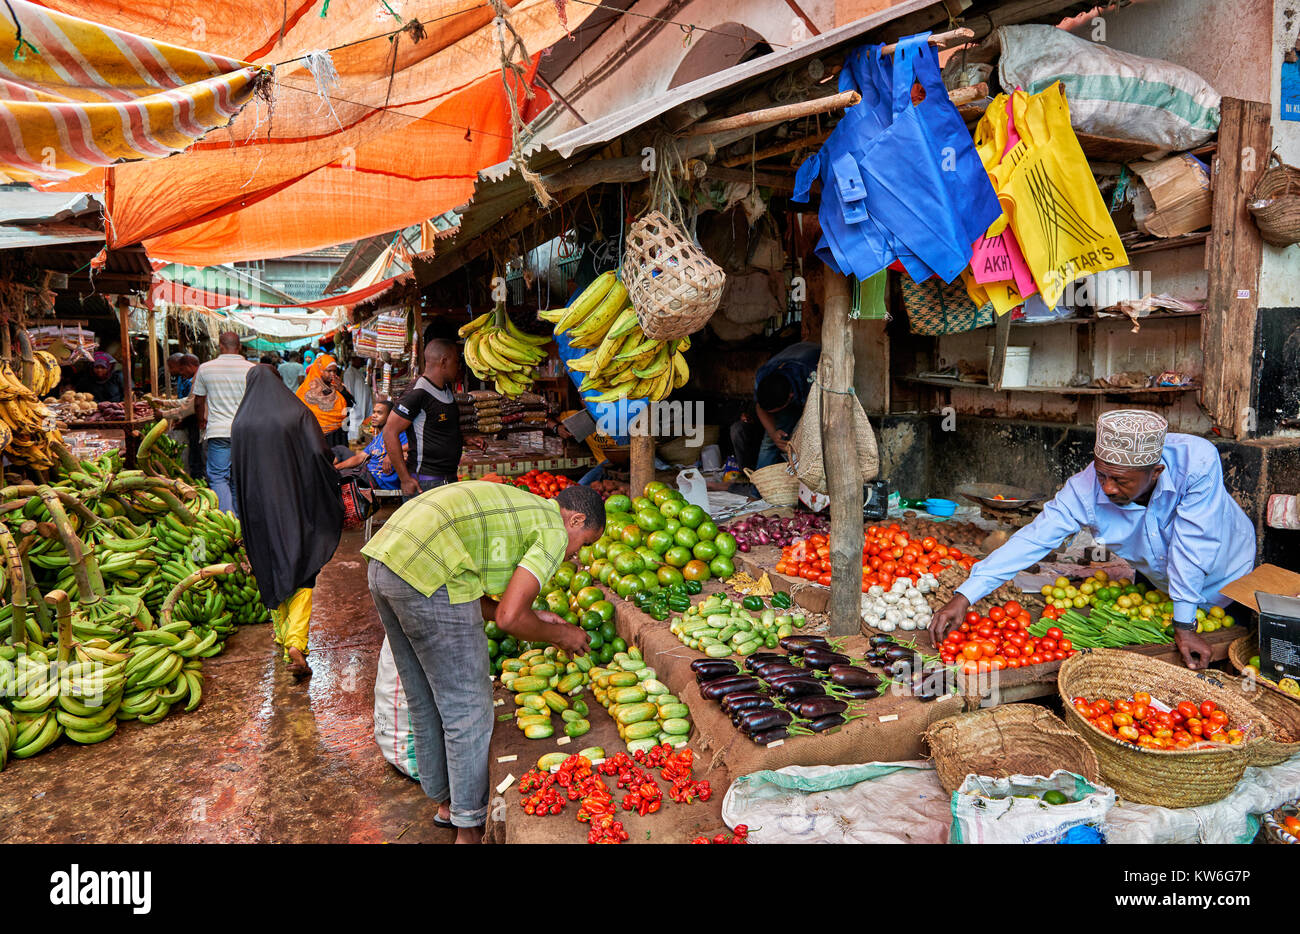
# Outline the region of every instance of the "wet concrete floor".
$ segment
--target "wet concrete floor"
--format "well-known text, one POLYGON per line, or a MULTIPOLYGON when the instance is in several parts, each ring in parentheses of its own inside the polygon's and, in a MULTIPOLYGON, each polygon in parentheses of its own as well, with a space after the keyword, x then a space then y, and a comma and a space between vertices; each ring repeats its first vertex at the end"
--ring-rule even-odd
POLYGON ((35 842, 116 843, 193 842, 284 843, 450 843, 453 832, 433 827, 434 807, 417 785, 386 763, 373 740, 373 682, 383 631, 367 590, 359 533, 346 532, 334 558, 317 579, 310 639, 311 680, 295 684, 275 652, 270 624, 245 627, 232 636, 223 655, 204 661, 204 698, 194 713, 174 712, 157 725, 124 722, 111 739, 83 748, 66 740, 27 761, 12 761, 0 776, 0 843, 35 842))

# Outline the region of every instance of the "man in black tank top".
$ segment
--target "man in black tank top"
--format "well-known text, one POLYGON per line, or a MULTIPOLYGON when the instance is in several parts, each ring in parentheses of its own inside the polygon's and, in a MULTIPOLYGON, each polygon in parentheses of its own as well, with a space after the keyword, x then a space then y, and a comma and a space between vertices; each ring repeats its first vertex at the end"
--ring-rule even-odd
POLYGON ((423 373, 396 403, 384 427, 384 444, 390 460, 398 474, 402 491, 408 497, 455 480, 463 448, 458 407, 454 398, 453 386, 460 374, 459 352, 455 343, 437 338, 425 346, 423 373), (400 438, 405 431, 410 444, 404 457, 400 438))

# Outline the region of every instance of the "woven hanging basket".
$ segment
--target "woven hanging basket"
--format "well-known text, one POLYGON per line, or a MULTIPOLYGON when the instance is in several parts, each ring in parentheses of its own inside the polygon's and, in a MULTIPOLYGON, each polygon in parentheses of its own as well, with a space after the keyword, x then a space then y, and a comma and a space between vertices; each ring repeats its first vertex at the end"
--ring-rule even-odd
POLYGON ((1060 768, 1082 776, 1095 784, 1101 783, 1098 762, 1092 750, 1080 736, 1045 708, 1031 704, 1009 704, 948 718, 933 724, 925 734, 940 782, 949 793, 958 789, 968 774, 999 778, 1020 774, 1048 776, 1060 768))
POLYGON ((1057 676, 1067 724, 1087 741, 1098 758, 1102 780, 1127 801, 1171 807, 1189 807, 1220 800, 1234 790, 1252 757, 1252 746, 1264 738, 1273 739, 1272 725, 1250 701, 1211 677, 1125 650, 1094 649, 1081 652, 1063 662, 1057 676), (1126 697, 1139 690, 1148 690, 1171 707, 1185 700, 1198 703, 1209 699, 1228 714, 1232 723, 1245 731, 1246 739, 1241 745, 1215 744, 1207 749, 1167 750, 1142 749, 1105 734, 1082 717, 1071 702, 1074 696, 1111 699, 1126 697))
POLYGON ((725 282, 724 272, 705 255, 680 228, 659 211, 651 211, 633 223, 627 237, 621 276, 643 332, 649 339, 668 340, 685 337, 701 329, 717 309, 725 282))
POLYGON ((789 463, 780 462, 757 470, 744 470, 747 476, 757 489, 761 497, 773 506, 792 506, 798 501, 799 485, 798 477, 791 472, 789 463))
POLYGON ((1248 207, 1253 216, 1264 241, 1274 246, 1285 247, 1300 241, 1300 169, 1281 162, 1274 153, 1270 165, 1263 173, 1251 197, 1248 207))

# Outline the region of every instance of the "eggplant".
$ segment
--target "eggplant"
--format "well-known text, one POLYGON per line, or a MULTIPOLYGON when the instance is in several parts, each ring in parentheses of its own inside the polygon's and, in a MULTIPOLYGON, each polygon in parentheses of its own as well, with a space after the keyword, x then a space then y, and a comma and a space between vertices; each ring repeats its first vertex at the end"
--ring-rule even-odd
POLYGON ((894 645, 885 649, 884 654, 885 658, 891 661, 896 661, 909 658, 914 654, 914 650, 903 646, 894 645))
POLYGON ((755 692, 730 693, 722 699, 722 709, 728 713, 732 713, 739 710, 773 707, 775 703, 771 697, 755 692))
POLYGON ((748 734, 750 739, 757 744, 762 745, 767 745, 773 742, 787 738, 790 735, 785 727, 781 726, 761 732, 748 734))
POLYGON ((882 695, 882 688, 877 687, 845 688, 844 691, 848 697, 857 700, 871 699, 882 695))
POLYGON ((757 652, 745 658, 744 663, 745 670, 755 670, 757 667, 766 663, 777 662, 788 662, 789 658, 785 654, 770 652, 757 652))
POLYGON ((786 661, 770 662, 760 664, 753 669, 753 673, 761 677, 765 677, 774 676, 780 673, 806 671, 806 669, 801 668, 786 661))
POLYGON ((703 697, 712 700, 720 700, 728 694, 755 691, 761 687, 761 682, 753 678, 738 678, 734 679, 724 679, 704 685, 700 690, 703 697))
POLYGON ((757 733, 777 727, 786 727, 792 722, 793 716, 787 711, 776 709, 762 709, 744 712, 739 718, 739 725, 742 731, 748 733, 757 733))
POLYGON ((810 681, 817 683, 818 679, 809 671, 798 671, 794 672, 782 673, 765 679, 769 686, 777 688, 791 681, 810 681))
POLYGON ((834 728, 841 725, 846 722, 841 714, 835 713, 820 717, 815 719, 804 725, 814 732, 820 733, 834 728))
POLYGON ((691 670, 696 676, 697 682, 703 683, 720 677, 737 674, 739 670, 735 663, 727 660, 711 659, 700 659, 691 663, 691 670))
POLYGON ((787 705, 789 709, 802 718, 811 719, 827 716, 833 713, 838 714, 846 710, 849 706, 846 702, 827 696, 820 697, 799 697, 788 701, 787 705))
POLYGON ((780 693, 784 698, 791 699, 825 694, 823 686, 814 680, 793 680, 783 684, 780 689, 780 693))
POLYGON ((880 684, 880 677, 866 670, 849 665, 832 665, 827 670, 835 684, 848 688, 874 687, 880 684))
POLYGON ((816 645, 829 648, 828 643, 824 637, 808 635, 793 635, 782 638, 779 642, 780 647, 792 655, 800 655, 809 645, 816 645))
POLYGON ((820 671, 828 670, 833 665, 848 665, 852 662, 849 657, 839 653, 818 651, 810 647, 803 655, 805 664, 810 668, 820 671))
POLYGON ((881 634, 877 634, 869 637, 869 645, 874 649, 890 645, 893 641, 892 637, 881 634))

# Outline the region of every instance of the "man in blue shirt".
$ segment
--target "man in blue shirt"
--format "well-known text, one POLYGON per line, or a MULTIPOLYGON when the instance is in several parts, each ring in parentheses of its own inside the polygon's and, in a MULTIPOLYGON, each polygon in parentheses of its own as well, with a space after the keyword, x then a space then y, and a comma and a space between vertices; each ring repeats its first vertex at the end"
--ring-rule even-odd
MULTIPOLYGON (((400 480, 396 470, 388 459, 383 439, 383 427, 392 409, 392 401, 380 400, 374 404, 370 421, 376 435, 360 453, 352 454, 342 446, 336 447, 336 456, 341 456, 334 466, 341 472, 358 469, 364 463, 375 488, 385 490, 395 490, 400 488, 400 480)), ((399 438, 404 450, 408 440, 404 432, 399 438)))
POLYGON ((1164 418, 1143 410, 1116 410, 1098 417, 1094 463, 1069 479, 1058 495, 1044 506, 1043 513, 976 566, 951 601, 934 615, 929 632, 936 645, 961 621, 970 606, 1043 557, 1083 527, 1172 597, 1176 645, 1188 668, 1205 668, 1211 660, 1211 647, 1196 634, 1196 611, 1199 605, 1225 606, 1231 601, 1219 589, 1253 569, 1256 550, 1254 526, 1225 489, 1218 451, 1207 440, 1191 435, 1168 434, 1164 418))

